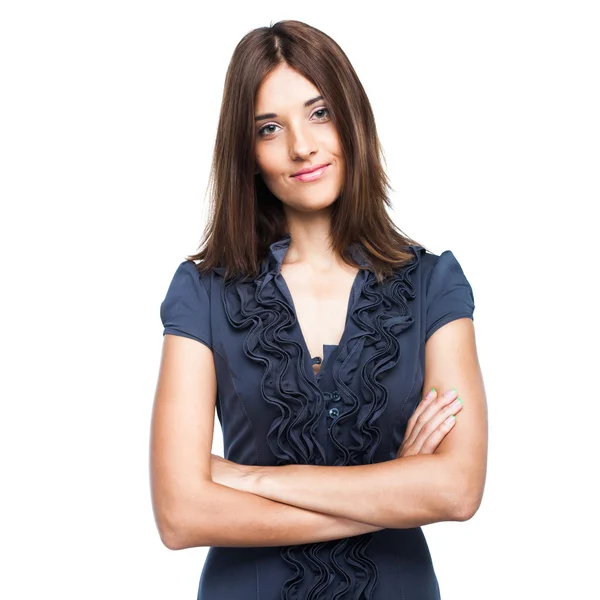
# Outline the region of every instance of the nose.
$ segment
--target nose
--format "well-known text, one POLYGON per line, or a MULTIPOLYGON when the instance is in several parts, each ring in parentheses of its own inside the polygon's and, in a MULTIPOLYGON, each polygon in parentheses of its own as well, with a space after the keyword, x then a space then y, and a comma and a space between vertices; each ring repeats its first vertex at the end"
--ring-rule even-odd
POLYGON ((290 151, 291 160, 302 160, 307 158, 316 153, 318 149, 316 141, 310 130, 310 124, 302 124, 295 127, 291 127, 291 132, 289 137, 290 151))

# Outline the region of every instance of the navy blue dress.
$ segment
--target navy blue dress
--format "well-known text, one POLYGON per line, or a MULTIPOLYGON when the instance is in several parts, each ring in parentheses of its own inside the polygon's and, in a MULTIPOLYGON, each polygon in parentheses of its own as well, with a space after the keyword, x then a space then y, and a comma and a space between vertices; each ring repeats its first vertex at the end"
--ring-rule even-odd
MULTIPOLYGON (((286 464, 357 465, 393 460, 403 440, 407 422, 423 395, 425 342, 441 326, 459 317, 473 318, 474 300, 471 287, 451 250, 435 256, 419 246, 409 246, 414 260, 381 284, 372 272, 360 268, 351 290, 344 333, 338 346, 325 346, 320 371, 315 375, 312 365, 317 357, 311 357, 296 319, 292 298, 279 270, 292 237, 288 234, 272 244, 256 279, 224 282, 224 268, 214 268, 207 274, 199 274, 193 261, 184 261, 178 266, 160 309, 164 332, 196 339, 213 350, 218 386, 216 408, 223 435, 225 458, 240 464, 277 466, 286 464)), ((325 542, 278 547, 210 547, 200 579, 197 600, 439 600, 440 593, 428 546, 421 527, 402 529, 391 529, 325 542)), ((368 265, 357 244, 349 249, 361 267, 368 265)))

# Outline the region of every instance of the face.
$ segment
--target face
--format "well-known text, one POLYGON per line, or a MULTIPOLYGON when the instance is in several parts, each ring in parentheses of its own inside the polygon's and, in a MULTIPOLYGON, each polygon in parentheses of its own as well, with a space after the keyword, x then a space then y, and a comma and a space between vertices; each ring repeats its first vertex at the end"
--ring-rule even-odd
POLYGON ((320 97, 320 92, 311 82, 285 64, 281 64, 265 77, 257 93, 255 115, 260 117, 255 123, 255 162, 267 187, 284 205, 286 212, 293 210, 305 212, 322 210, 331 206, 341 193, 344 179, 345 167, 342 150, 337 132, 330 118, 326 99, 320 97), (301 176, 294 176, 300 169, 313 168, 318 165, 326 165, 325 169, 301 176))

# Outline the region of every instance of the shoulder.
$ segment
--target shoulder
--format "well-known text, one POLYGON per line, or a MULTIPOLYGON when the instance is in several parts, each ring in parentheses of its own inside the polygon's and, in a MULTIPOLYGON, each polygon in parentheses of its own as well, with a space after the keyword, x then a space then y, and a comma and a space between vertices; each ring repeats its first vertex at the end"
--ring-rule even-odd
POLYGON ((420 246, 414 246, 416 253, 418 254, 422 277, 425 282, 426 289, 429 289, 433 284, 434 288, 442 285, 456 283, 468 283, 465 273, 457 257, 453 251, 449 249, 443 251, 439 254, 434 253, 420 246))
POLYGON ((420 246, 413 246, 419 257, 419 261, 421 265, 422 271, 428 278, 432 273, 435 270, 453 269, 460 265, 453 251, 448 249, 443 251, 439 254, 437 254, 420 246))
POLYGON ((427 317, 427 339, 438 329, 448 322, 464 317, 473 319, 475 306, 473 290, 470 283, 459 261, 452 250, 447 249, 439 254, 432 253, 424 250, 420 253, 424 286, 424 298, 427 317))
POLYGON ((199 271, 195 262, 191 260, 185 260, 178 265, 171 280, 168 290, 168 295, 186 294, 195 293, 201 295, 207 291, 207 282, 208 276, 199 271))
POLYGON ((160 307, 160 315, 164 328, 164 333, 178 334, 196 339, 203 342, 207 345, 211 346, 210 313, 210 300, 204 282, 204 275, 196 268, 196 263, 189 259, 180 263, 176 269, 160 307))
POLYGON ((199 271, 195 262, 191 260, 185 260, 179 264, 175 270, 174 279, 183 280, 190 278, 196 280, 196 278, 199 282, 202 278, 202 273, 199 271))

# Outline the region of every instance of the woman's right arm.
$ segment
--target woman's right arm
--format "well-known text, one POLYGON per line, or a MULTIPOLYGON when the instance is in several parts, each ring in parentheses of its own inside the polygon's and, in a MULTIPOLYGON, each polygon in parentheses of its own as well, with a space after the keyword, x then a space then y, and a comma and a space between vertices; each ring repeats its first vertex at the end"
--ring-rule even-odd
POLYGON ((150 451, 150 473, 153 511, 161 539, 170 550, 202 546, 271 546, 292 545, 333 540, 381 530, 376 526, 307 510, 273 501, 215 483, 211 479, 211 458, 217 385, 212 351, 201 342, 177 335, 165 334, 152 417, 150 451))

